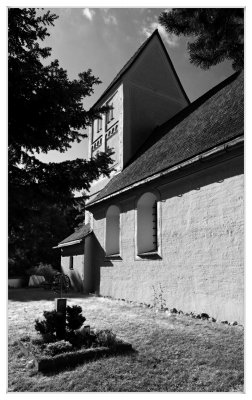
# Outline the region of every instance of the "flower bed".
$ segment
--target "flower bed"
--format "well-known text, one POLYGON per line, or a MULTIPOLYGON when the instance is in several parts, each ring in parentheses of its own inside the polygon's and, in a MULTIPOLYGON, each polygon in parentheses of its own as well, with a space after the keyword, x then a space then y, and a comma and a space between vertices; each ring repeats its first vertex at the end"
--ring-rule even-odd
MULTIPOLYGON (((78 305, 66 308, 66 314, 63 318, 63 314, 55 310, 51 311, 44 311, 44 320, 35 320, 35 329, 40 336, 25 336, 18 341, 19 346, 22 351, 30 360, 28 364, 30 367, 34 367, 39 371, 53 371, 74 366, 80 363, 107 355, 112 355, 125 353, 133 350, 131 345, 117 338, 115 334, 109 330, 91 330, 89 325, 83 325, 86 319, 82 314, 82 309, 78 305)), ((61 301, 66 299, 57 299, 61 301)))

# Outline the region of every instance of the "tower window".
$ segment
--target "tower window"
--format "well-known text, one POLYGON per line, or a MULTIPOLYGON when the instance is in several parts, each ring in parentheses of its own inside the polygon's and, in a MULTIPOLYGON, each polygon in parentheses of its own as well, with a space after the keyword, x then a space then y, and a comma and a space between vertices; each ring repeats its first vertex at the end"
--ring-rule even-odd
POLYGON ((97 131, 98 133, 101 129, 102 131, 102 117, 100 116, 101 117, 97 119, 97 131))
POLYGON ((107 112, 106 117, 106 124, 110 123, 111 120, 113 120, 114 116, 113 110, 114 111, 113 107, 113 103, 108 103, 106 104, 112 108, 107 112))

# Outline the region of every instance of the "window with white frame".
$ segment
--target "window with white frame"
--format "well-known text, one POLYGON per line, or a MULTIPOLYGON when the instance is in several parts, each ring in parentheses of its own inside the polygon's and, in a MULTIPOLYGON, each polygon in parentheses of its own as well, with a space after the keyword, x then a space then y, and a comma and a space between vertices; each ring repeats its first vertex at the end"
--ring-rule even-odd
POLYGON ((157 196, 149 191, 141 196, 137 203, 137 254, 140 255, 144 253, 157 252, 158 248, 158 236, 157 232, 158 228, 157 196))
POLYGON ((105 244, 106 252, 106 256, 111 256, 120 255, 120 211, 118 207, 114 205, 113 205, 108 208, 106 216, 106 235, 105 244))

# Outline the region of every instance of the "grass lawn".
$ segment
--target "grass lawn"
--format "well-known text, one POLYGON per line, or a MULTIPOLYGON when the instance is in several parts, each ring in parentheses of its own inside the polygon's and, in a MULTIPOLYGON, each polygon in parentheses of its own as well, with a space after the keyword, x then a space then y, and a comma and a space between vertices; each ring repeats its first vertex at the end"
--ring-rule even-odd
POLYGON ((162 313, 157 314, 151 309, 131 305, 121 301, 92 297, 87 297, 77 294, 68 295, 68 305, 78 304, 82 307, 87 324, 99 329, 110 329, 120 338, 132 344, 136 352, 132 354, 100 359, 80 365, 73 369, 57 373, 37 374, 26 368, 26 359, 19 350, 16 340, 23 335, 34 332, 34 319, 43 317, 43 311, 54 308, 54 294, 40 289, 11 289, 9 293, 8 315, 9 319, 9 374, 8 391, 27 392, 58 392, 62 391, 83 392, 159 392, 163 391, 168 392, 214 392, 243 391, 243 328, 193 319, 182 315, 169 317, 162 313))

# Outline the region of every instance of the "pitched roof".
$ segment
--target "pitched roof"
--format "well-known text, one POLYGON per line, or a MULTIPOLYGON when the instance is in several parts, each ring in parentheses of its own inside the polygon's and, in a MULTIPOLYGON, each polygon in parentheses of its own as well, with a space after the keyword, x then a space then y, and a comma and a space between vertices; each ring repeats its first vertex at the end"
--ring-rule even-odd
POLYGON ((85 224, 82 226, 69 236, 63 240, 58 244, 58 246, 62 245, 66 243, 72 242, 83 239, 84 238, 92 231, 90 225, 90 224, 85 224))
POLYGON ((188 106, 153 132, 148 140, 130 162, 130 164, 119 174, 115 175, 88 206, 135 183, 147 178, 215 147, 239 136, 243 134, 244 128, 243 79, 243 73, 237 72, 199 98, 188 106))
POLYGON ((127 62, 115 77, 92 107, 93 109, 100 101, 109 91, 123 76, 130 68, 134 63, 153 38, 154 36, 158 37, 165 53, 172 70, 176 78, 181 90, 189 104, 191 100, 189 100, 185 91, 181 83, 174 67, 167 51, 159 34, 158 29, 156 29, 148 38, 138 49, 134 54, 127 62))

